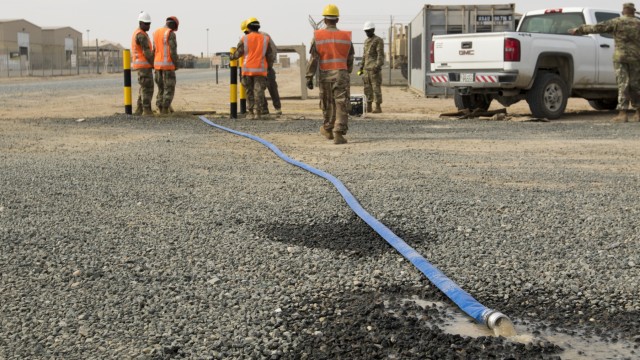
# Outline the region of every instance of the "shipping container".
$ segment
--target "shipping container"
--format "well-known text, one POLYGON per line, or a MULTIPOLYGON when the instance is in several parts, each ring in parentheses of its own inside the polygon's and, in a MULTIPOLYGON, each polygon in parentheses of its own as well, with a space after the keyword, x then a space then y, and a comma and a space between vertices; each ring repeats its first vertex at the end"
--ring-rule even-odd
POLYGON ((426 96, 449 95, 450 89, 431 87, 427 85, 426 76, 430 67, 430 46, 432 36, 437 35, 466 33, 514 31, 519 17, 515 12, 515 4, 479 5, 432 5, 426 4, 409 25, 409 43, 408 66, 409 86, 422 93, 426 96))

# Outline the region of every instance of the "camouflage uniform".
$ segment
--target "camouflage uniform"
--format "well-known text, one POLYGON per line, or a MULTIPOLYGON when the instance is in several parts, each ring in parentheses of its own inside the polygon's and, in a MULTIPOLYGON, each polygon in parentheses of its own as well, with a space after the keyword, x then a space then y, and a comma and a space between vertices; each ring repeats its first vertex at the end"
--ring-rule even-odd
MULTIPOLYGON (((354 56, 355 52, 352 44, 347 61, 348 70, 319 70, 319 84, 320 104, 323 114, 324 121, 323 128, 329 132, 339 133, 346 135, 348 128, 348 111, 350 104, 350 74, 353 69, 354 56)), ((310 53, 311 57, 307 68, 306 77, 308 81, 313 78, 318 68, 320 57, 316 49, 314 38, 311 43, 310 53)), ((336 25, 328 25, 325 30, 332 31, 338 31, 336 25)))
POLYGON ((364 78, 364 92, 368 103, 374 102, 377 104, 382 104, 382 94, 381 89, 382 79, 381 68, 384 64, 385 55, 384 54, 384 41, 378 36, 375 35, 367 38, 364 43, 364 49, 361 70, 365 69, 364 78))
POLYGON ((174 98, 176 83, 176 71, 178 67, 177 39, 174 31, 172 31, 169 36, 168 41, 169 49, 171 58, 173 61, 175 66, 175 70, 155 70, 155 82, 158 87, 158 93, 156 99, 156 106, 160 109, 169 109, 174 98))
MULTIPOLYGON (((152 67, 147 69, 137 69, 139 89, 139 95, 137 99, 137 107, 141 112, 143 108, 151 109, 151 105, 154 89, 153 71, 152 67)), ((149 37, 143 33, 139 33, 136 37, 136 42, 142 49, 145 57, 149 64, 153 64, 154 60, 154 55, 153 50, 149 45, 149 37)))
MULTIPOLYGON (((265 91, 267 88, 267 76, 242 76, 242 83, 246 90, 247 100, 247 106, 250 114, 254 114, 261 116, 266 106, 265 91)), ((230 57, 233 61, 243 56, 245 52, 244 47, 244 37, 242 37, 237 45, 236 50, 230 57)), ((275 56, 273 53, 273 48, 270 39, 265 56, 267 62, 268 68, 272 67, 275 56)), ((258 33, 268 36, 267 34, 260 32, 258 33)))
MULTIPOLYGON (((268 71, 267 80, 267 89, 271 98, 273 106, 276 111, 280 111, 281 107, 281 102, 279 94, 278 86, 276 80, 276 73, 273 66, 277 59, 277 47, 271 36, 264 32, 260 32, 263 34, 269 36, 270 40, 269 42, 269 46, 271 53, 271 57, 272 57, 268 71)), ((265 97, 262 103, 262 111, 264 115, 269 113, 268 107, 268 103, 265 97)))
POLYGON ((632 16, 627 16, 626 15, 593 25, 582 25, 575 30, 577 35, 591 34, 595 33, 600 34, 605 33, 612 34, 615 42, 615 49, 613 57, 616 78, 618 85, 618 110, 627 110, 630 102, 633 109, 640 109, 640 20, 632 16))

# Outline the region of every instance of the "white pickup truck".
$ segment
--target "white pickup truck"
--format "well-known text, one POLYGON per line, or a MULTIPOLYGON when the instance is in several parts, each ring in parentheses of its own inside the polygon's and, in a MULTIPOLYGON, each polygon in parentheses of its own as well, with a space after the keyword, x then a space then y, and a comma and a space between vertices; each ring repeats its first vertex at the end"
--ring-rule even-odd
POLYGON ((494 99, 505 107, 525 99, 534 118, 556 119, 563 115, 569 96, 587 99, 593 108, 598 110, 615 109, 617 102, 617 84, 612 60, 614 48, 613 38, 609 34, 597 35, 573 36, 568 34, 568 29, 584 24, 594 24, 620 16, 619 11, 572 7, 540 10, 528 12, 523 16, 515 32, 433 35, 430 54, 431 70, 427 75, 429 85, 455 89, 454 101, 458 109, 487 109, 494 99))

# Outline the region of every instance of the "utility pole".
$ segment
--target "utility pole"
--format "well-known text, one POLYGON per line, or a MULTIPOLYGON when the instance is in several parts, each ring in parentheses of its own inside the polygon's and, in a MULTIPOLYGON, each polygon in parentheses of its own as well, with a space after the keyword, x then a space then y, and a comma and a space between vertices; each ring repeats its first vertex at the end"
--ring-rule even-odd
MULTIPOLYGON (((90 57, 87 50, 85 50, 85 54, 87 61, 87 65, 88 73, 91 73, 90 58, 90 57)), ((87 45, 86 49, 89 49, 90 45, 91 47, 90 38, 90 29, 87 29, 87 45)))
POLYGON ((392 51, 393 47, 393 36, 394 28, 393 17, 394 16, 390 15, 390 19, 389 38, 389 49, 388 53, 389 59, 389 85, 393 84, 392 83, 392 78, 391 80, 393 63, 392 57, 393 57, 392 51))

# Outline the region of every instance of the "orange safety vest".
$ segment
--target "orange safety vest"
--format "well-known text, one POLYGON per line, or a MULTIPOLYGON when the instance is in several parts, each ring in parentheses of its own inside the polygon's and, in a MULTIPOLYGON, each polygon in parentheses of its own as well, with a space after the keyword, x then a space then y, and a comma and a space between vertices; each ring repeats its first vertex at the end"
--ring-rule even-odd
POLYGON ((131 48, 132 50, 132 67, 134 70, 139 69, 149 69, 154 66, 148 62, 145 56, 142 48, 137 42, 137 38, 138 34, 143 33, 146 37, 148 41, 148 45, 151 50, 152 46, 152 43, 147 33, 141 29, 137 28, 133 35, 131 48))
POLYGON ((168 41, 169 36, 173 30, 167 27, 163 27, 155 31, 153 35, 155 48, 154 69, 159 70, 175 70, 175 65, 173 60, 171 57, 168 41))
POLYGON ((315 46, 320 58, 319 64, 320 66, 320 70, 348 70, 348 58, 352 44, 350 31, 329 31, 325 29, 320 30, 315 30, 314 33, 315 46))
POLYGON ((242 76, 267 76, 268 68, 268 64, 266 58, 266 54, 268 47, 270 38, 266 35, 258 32, 252 32, 243 37, 244 55, 244 62, 242 68, 242 76))

